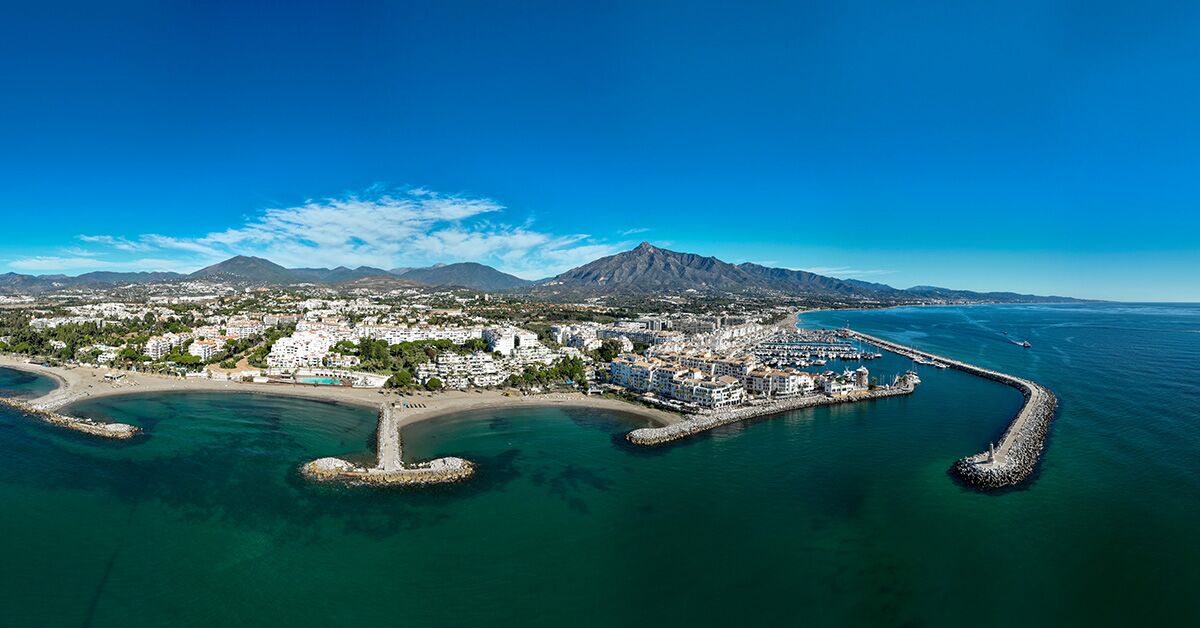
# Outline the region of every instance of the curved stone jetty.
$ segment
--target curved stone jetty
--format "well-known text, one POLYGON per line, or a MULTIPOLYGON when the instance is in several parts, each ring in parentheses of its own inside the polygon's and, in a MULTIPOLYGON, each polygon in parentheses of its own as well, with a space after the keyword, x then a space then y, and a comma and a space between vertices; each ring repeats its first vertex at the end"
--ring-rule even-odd
POLYGON ((107 423, 85 418, 66 416, 45 407, 20 400, 8 398, 0 398, 0 404, 8 406, 28 416, 32 416, 50 424, 95 436, 112 439, 123 440, 132 438, 142 431, 139 427, 121 423, 107 423))
POLYGON ((454 457, 445 457, 426 462, 405 465, 402 460, 402 449, 399 429, 393 416, 391 404, 385 403, 380 406, 377 436, 377 461, 374 467, 363 467, 335 457, 326 457, 311 461, 302 466, 301 471, 306 478, 315 481, 337 481, 352 484, 377 485, 417 485, 455 482, 471 476, 474 472, 474 465, 465 459, 454 457))
POLYGON ((911 394, 915 388, 911 384, 877 388, 871 391, 864 391, 835 396, 813 395, 784 399, 761 405, 745 407, 705 414, 694 414, 686 416, 683 421, 662 427, 642 428, 629 432, 626 437, 628 441, 636 445, 651 446, 676 440, 715 428, 750 419, 772 415, 798 409, 863 401, 895 396, 911 394))
POLYGON ((998 447, 989 447, 988 451, 960 459, 951 466, 951 472, 968 485, 983 490, 993 490, 1015 485, 1025 480, 1036 467, 1045 444, 1046 436, 1057 409, 1057 398, 1050 390, 1035 382, 911 348, 858 332, 845 330, 846 335, 906 357, 935 360, 961 371, 1008 385, 1020 390, 1026 400, 1002 437, 998 447))

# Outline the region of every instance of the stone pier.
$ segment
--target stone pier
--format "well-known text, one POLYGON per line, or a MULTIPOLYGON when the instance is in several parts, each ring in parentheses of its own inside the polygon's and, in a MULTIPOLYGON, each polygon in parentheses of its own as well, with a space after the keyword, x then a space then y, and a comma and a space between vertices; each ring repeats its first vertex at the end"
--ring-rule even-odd
POLYGON ((377 454, 376 464, 372 467, 362 467, 339 458, 331 457, 317 459, 303 465, 301 472, 309 480, 325 482, 334 481, 357 485, 417 485, 455 482, 471 476, 474 471, 474 465, 465 459, 454 457, 445 457, 421 463, 405 464, 402 458, 402 444, 392 404, 385 403, 380 406, 378 427, 376 440, 377 454))
POLYGON ((662 444, 733 423, 795 410, 820 406, 850 403, 911 394, 915 388, 911 385, 898 385, 834 396, 816 394, 771 401, 763 404, 713 412, 709 414, 688 414, 682 422, 660 427, 644 428, 631 431, 625 438, 633 444, 647 446, 662 444))
POLYGON ((1043 451, 1048 430, 1057 410, 1057 398, 1050 390, 1035 382, 932 354, 855 331, 845 330, 843 334, 905 357, 935 360, 957 370, 1012 386, 1021 392, 1026 400, 996 446, 990 446, 988 451, 960 459, 952 465, 951 472, 965 483, 980 490, 990 490, 1013 486, 1025 480, 1035 468, 1043 451))

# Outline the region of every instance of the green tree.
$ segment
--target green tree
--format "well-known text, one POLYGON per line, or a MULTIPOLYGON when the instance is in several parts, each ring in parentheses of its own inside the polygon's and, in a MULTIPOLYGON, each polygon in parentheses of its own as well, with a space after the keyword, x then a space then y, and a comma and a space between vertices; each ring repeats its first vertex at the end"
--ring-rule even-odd
POLYGON ((414 382, 413 374, 406 369, 401 369, 391 376, 387 381, 385 385, 389 388, 408 388, 412 386, 414 382))
POLYGON ((428 380, 425 386, 426 386, 427 390, 434 391, 438 391, 443 388, 443 384, 439 378, 433 377, 428 380))
POLYGON ((621 343, 616 340, 609 339, 604 341, 600 347, 595 350, 595 356, 598 361, 605 362, 611 361, 619 355, 621 350, 621 343))

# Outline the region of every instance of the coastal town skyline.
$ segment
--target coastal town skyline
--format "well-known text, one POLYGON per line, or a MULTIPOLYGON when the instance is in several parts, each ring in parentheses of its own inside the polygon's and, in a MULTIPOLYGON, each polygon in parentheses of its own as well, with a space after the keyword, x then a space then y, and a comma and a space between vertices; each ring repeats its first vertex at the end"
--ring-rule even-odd
POLYGON ((1200 435, 1200 280, 1200 177, 1200 3, 1036 2, 592 2, 416 0, 182 2, 175 0, 0 2, 0 207, 0 504, 0 618, 19 626, 736 626, 1166 626, 1199 624, 1200 435))
POLYGON ((528 279, 544 277, 646 240, 665 248, 905 287, 920 284, 1119 300, 1198 301, 1195 203, 1196 87, 1184 79, 1194 67, 1196 12, 1106 5, 1089 11, 976 5, 954 13, 919 8, 881 13, 872 7, 741 7, 735 15, 714 4, 584 7, 537 5, 367 3, 335 14, 252 2, 218 10, 169 4, 147 13, 107 6, 60 12, 28 5, 6 21, 0 47, 19 62, 2 70, 14 98, 0 102, 0 176, 10 228, 0 240, 0 272, 76 274, 93 270, 192 270, 235 254, 258 255, 288 266, 418 266, 473 260, 528 279))

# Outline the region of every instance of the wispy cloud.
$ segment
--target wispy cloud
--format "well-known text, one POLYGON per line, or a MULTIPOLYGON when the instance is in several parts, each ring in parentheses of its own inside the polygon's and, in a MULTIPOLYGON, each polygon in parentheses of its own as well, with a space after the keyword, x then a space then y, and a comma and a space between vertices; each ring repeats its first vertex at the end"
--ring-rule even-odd
POLYGON ((897 271, 892 270, 876 269, 858 269, 850 267, 841 266, 837 267, 812 267, 797 269, 817 274, 841 278, 852 278, 863 279, 883 275, 891 274, 897 271))
POLYGON ((172 259, 150 258, 122 261, 105 260, 92 256, 35 256, 12 260, 7 264, 15 271, 46 273, 52 272, 57 273, 100 271, 117 271, 124 272, 147 271, 169 271, 182 272, 195 269, 194 265, 172 259))
POLYGON ((381 267, 424 265, 439 262, 474 261, 493 265, 501 270, 529 278, 548 276, 621 249, 626 243, 608 243, 584 234, 556 234, 537 230, 530 219, 515 225, 502 221, 505 207, 489 198, 441 194, 421 187, 395 191, 373 188, 361 194, 311 201, 296 206, 267 209, 228 229, 194 236, 144 234, 134 237, 115 235, 82 235, 77 239, 91 247, 75 250, 73 255, 28 257, 8 263, 13 269, 61 272, 98 269, 150 269, 148 264, 161 263, 156 269, 197 268, 237 254, 261 256, 288 267, 376 266, 381 267), (112 261, 135 253, 144 254, 146 259, 112 261))
POLYGON ((650 228, 641 227, 636 228, 632 228, 624 230, 617 232, 622 236, 628 236, 643 233, 650 231, 650 228))
POLYGON ((82 242, 109 246, 115 249, 128 252, 137 252, 149 250, 153 248, 147 245, 129 240, 125 238, 106 235, 81 235, 77 237, 82 242))

